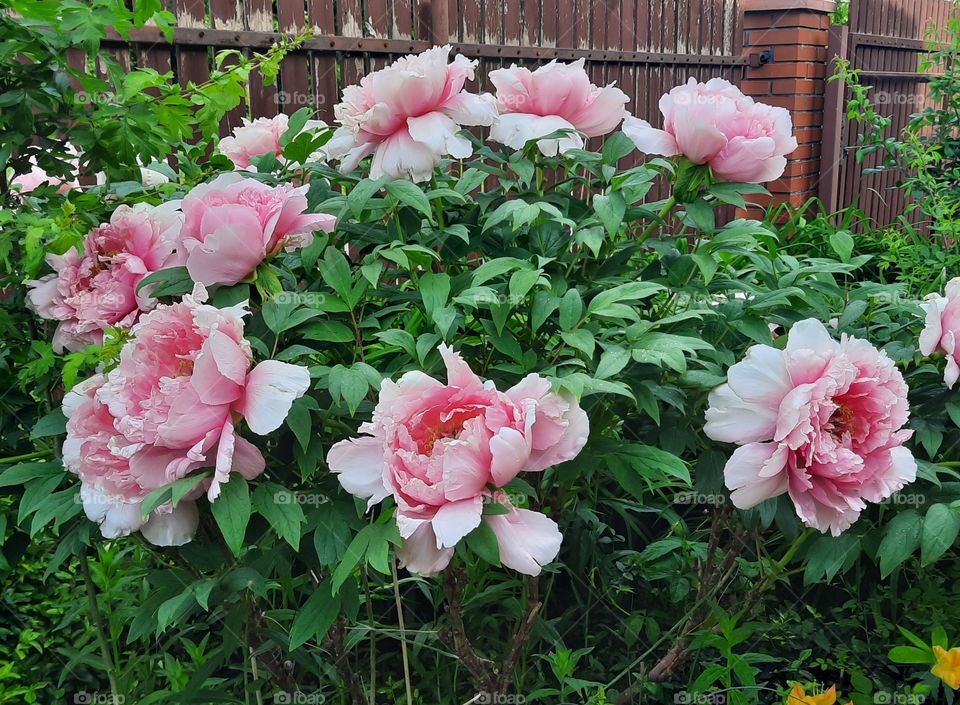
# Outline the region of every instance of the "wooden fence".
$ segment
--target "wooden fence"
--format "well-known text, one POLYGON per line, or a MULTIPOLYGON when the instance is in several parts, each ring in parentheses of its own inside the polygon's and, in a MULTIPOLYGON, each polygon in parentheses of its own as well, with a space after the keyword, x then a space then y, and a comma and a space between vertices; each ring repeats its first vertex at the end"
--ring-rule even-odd
POLYGON ((381 67, 404 54, 420 51, 435 43, 451 43, 458 52, 479 60, 478 78, 472 89, 490 90, 488 72, 511 63, 532 66, 554 59, 573 60, 583 58, 596 84, 616 81, 633 100, 629 110, 643 116, 653 116, 661 93, 690 76, 701 78, 720 75, 738 83, 748 59, 741 54, 738 0, 432 0, 232 0, 209 0, 209 12, 205 0, 174 0, 170 8, 178 17, 174 42, 170 45, 156 28, 134 30, 131 45, 114 40, 110 50, 126 65, 144 65, 163 71, 173 70, 180 81, 201 81, 209 75, 213 50, 232 48, 266 49, 283 34, 296 34, 310 28, 315 36, 283 61, 278 85, 267 88, 258 77, 250 82, 250 105, 236 112, 223 128, 228 132, 247 111, 254 117, 290 112, 306 105, 315 108, 323 119, 331 120, 340 91, 367 72, 381 67))
POLYGON ((631 98, 628 110, 659 125, 659 96, 691 76, 699 79, 720 76, 740 85, 749 96, 791 110, 799 143, 783 177, 770 185, 774 201, 800 205, 819 195, 831 210, 856 203, 878 224, 893 222, 905 205, 894 174, 870 175, 853 160, 858 125, 846 120, 843 87, 826 81, 832 56, 847 57, 876 90, 880 112, 891 116, 897 131, 927 99, 926 78, 917 71, 929 26, 943 27, 958 5, 951 0, 851 0, 849 27, 831 27, 828 16, 835 8, 835 0, 335 0, 166 0, 178 20, 172 43, 157 28, 134 29, 128 42, 114 38, 105 45, 122 64, 173 72, 179 81, 203 81, 209 74, 216 49, 264 50, 285 35, 313 32, 311 38, 283 60, 277 85, 266 87, 258 75, 250 79, 249 103, 237 109, 223 124, 224 134, 239 124, 241 116, 269 116, 310 106, 329 122, 342 89, 400 56, 444 43, 480 63, 471 90, 490 90, 489 71, 513 63, 534 67, 550 60, 584 60, 595 84, 617 83, 631 98))
MULTIPOLYGON (((846 58, 854 68, 860 69, 862 82, 872 88, 870 95, 878 113, 893 120, 888 135, 897 136, 910 120, 910 116, 931 104, 927 83, 930 76, 920 72, 920 63, 934 39, 941 39, 949 19, 956 15, 960 6, 950 0, 851 0, 849 26, 835 27, 831 33, 830 54, 846 58)), ((847 120, 844 103, 847 98, 841 85, 837 84, 828 91, 825 113, 830 123, 825 138, 820 191, 828 208, 834 209, 855 203, 877 226, 894 223, 907 204, 903 190, 898 187, 898 175, 894 172, 864 173, 880 164, 881 154, 869 155, 861 165, 856 162, 858 135, 863 127, 855 120, 847 120)), ((921 220, 920 212, 913 212, 909 219, 915 223, 921 220)))

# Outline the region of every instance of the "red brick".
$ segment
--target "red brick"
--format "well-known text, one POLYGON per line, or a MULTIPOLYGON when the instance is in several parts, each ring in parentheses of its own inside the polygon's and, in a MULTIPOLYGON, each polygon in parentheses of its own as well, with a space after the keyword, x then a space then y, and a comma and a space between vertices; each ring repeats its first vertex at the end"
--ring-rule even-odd
POLYGON ((823 95, 823 81, 810 79, 786 79, 776 79, 772 81, 772 93, 776 95, 823 95))
POLYGON ((787 61, 792 62, 798 61, 803 62, 816 62, 825 63, 827 59, 827 50, 826 46, 810 46, 789 45, 785 46, 778 46, 773 48, 774 63, 787 61))
POLYGON ((784 29, 754 30, 746 32, 745 45, 753 47, 759 46, 798 45, 827 46, 828 38, 828 32, 823 30, 800 29, 784 29))
POLYGON ((743 80, 740 84, 741 91, 747 95, 754 96, 764 96, 769 95, 772 91, 771 80, 743 80))
POLYGON ((782 107, 792 111, 805 111, 818 110, 822 111, 825 99, 821 96, 785 96, 781 95, 779 96, 768 96, 764 98, 762 102, 775 106, 782 107))
POLYGON ((822 126, 823 122, 823 114, 822 110, 819 111, 815 110, 813 111, 791 111, 791 115, 794 127, 822 126))
POLYGON ((753 79, 766 78, 825 78, 826 68, 823 63, 815 63, 813 59, 804 60, 786 59, 779 59, 775 56, 773 63, 758 67, 750 67, 747 71, 749 78, 753 79))

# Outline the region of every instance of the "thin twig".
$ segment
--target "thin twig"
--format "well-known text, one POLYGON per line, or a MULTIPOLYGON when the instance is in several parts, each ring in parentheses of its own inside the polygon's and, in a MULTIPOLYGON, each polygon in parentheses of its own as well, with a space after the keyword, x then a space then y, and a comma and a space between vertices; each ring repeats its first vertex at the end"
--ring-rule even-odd
POLYGON ((393 586, 398 622, 400 629, 400 636, 401 652, 407 705, 413 705, 411 677, 405 632, 404 616, 400 597, 398 577, 395 560, 391 565, 393 581, 393 586))
POLYGON ((121 698, 116 675, 117 667, 113 659, 109 641, 104 630, 104 621, 97 603, 96 587, 92 579, 86 554, 86 550, 79 553, 79 563, 87 594, 91 619, 93 623, 108 676, 113 702, 120 702, 121 698))

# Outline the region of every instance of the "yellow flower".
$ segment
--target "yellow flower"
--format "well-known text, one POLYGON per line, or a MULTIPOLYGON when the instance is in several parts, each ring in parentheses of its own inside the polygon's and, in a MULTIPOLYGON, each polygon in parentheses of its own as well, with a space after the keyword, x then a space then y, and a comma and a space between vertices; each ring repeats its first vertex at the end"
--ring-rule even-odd
POLYGON ((807 695, 802 685, 796 684, 791 691, 787 699, 786 705, 835 705, 837 697, 835 684, 828 690, 818 695, 807 695))
POLYGON ((948 651, 939 646, 934 646, 933 650, 937 660, 937 664, 932 669, 932 674, 940 678, 946 685, 955 690, 960 689, 960 647, 954 647, 948 651))

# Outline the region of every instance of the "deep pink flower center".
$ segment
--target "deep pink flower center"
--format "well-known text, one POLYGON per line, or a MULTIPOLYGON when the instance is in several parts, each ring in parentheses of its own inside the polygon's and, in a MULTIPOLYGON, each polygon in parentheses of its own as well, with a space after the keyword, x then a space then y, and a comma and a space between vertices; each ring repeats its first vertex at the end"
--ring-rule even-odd
POLYGON ((437 441, 444 439, 457 438, 462 431, 467 421, 481 414, 483 410, 474 408, 449 412, 449 416, 445 418, 446 414, 441 412, 437 412, 421 419, 420 425, 413 430, 413 439, 417 444, 418 450, 421 455, 431 456, 437 441))

